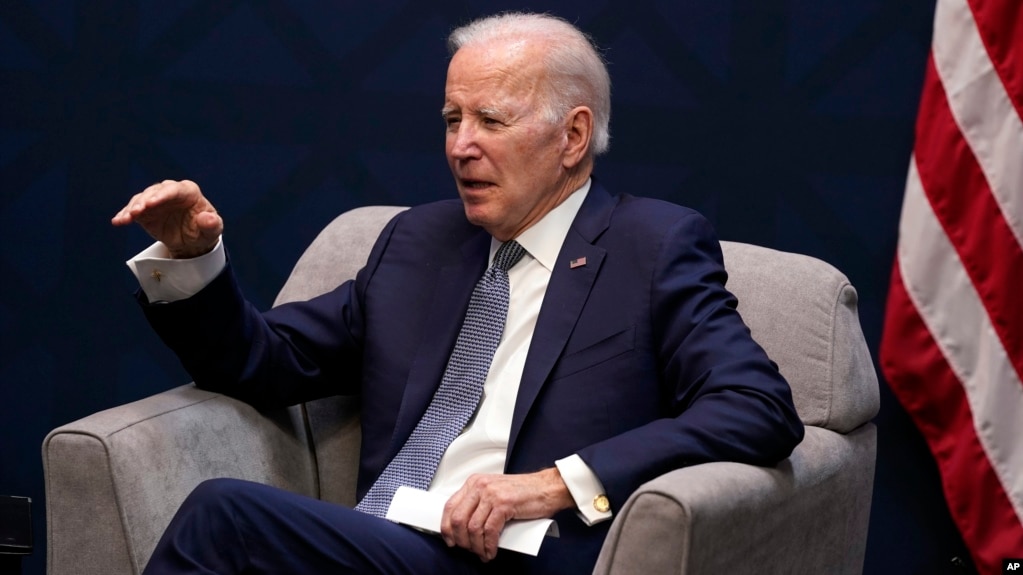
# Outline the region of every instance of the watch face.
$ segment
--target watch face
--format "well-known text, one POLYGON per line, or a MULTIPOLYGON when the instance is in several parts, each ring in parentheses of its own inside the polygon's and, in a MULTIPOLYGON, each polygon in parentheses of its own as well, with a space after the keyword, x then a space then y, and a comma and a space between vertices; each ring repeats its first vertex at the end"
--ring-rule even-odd
POLYGON ((0 496, 0 553, 15 554, 28 554, 32 552, 32 547, 30 499, 26 497, 0 496))

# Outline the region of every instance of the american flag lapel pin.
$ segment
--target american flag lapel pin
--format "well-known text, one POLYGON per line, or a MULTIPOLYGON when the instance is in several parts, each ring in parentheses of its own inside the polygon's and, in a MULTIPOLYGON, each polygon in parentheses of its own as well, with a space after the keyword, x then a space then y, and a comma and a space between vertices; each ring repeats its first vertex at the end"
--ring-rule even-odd
POLYGON ((581 257, 570 260, 570 269, 574 269, 580 267, 585 266, 587 261, 586 257, 581 257))

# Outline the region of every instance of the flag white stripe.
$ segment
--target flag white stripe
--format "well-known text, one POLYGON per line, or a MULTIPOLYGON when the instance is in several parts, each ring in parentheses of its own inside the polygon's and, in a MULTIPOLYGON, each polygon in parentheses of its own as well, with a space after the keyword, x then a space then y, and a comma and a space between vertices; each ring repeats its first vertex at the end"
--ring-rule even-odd
POLYGON ((953 371, 962 384, 970 407, 977 436, 1018 517, 1023 523, 1023 450, 1016 448, 1023 438, 1023 387, 990 321, 983 304, 957 254, 945 233, 924 192, 914 157, 910 166, 901 219, 898 263, 907 293, 953 371))
POLYGON ((1018 115, 998 74, 989 58, 967 0, 951 0, 937 3, 932 50, 936 69, 946 92, 953 116, 976 158, 1005 220, 1019 244, 1023 247, 1023 195, 1020 190, 1023 179, 1023 122, 1018 115))

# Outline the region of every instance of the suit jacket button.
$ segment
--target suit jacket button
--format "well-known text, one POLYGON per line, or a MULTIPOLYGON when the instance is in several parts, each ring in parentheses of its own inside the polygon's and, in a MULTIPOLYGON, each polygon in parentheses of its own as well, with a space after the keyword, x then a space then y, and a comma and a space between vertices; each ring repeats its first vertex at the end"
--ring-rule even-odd
POLYGON ((605 494, 601 494, 594 497, 593 504, 595 510, 601 513, 607 513, 610 509, 610 504, 608 499, 605 494))

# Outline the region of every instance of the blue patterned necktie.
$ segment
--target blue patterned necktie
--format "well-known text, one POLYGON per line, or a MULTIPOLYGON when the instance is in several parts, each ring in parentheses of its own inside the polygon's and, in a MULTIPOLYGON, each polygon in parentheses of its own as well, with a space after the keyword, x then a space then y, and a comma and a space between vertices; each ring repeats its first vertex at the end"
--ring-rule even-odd
POLYGON ((465 318, 439 387, 426 411, 405 444, 358 504, 355 509, 383 518, 397 489, 402 485, 427 490, 443 454, 451 443, 463 430, 478 407, 492 359, 503 332, 508 309, 510 289, 507 271, 519 261, 526 251, 513 239, 502 244, 495 255, 493 263, 477 283, 471 296, 465 318))

